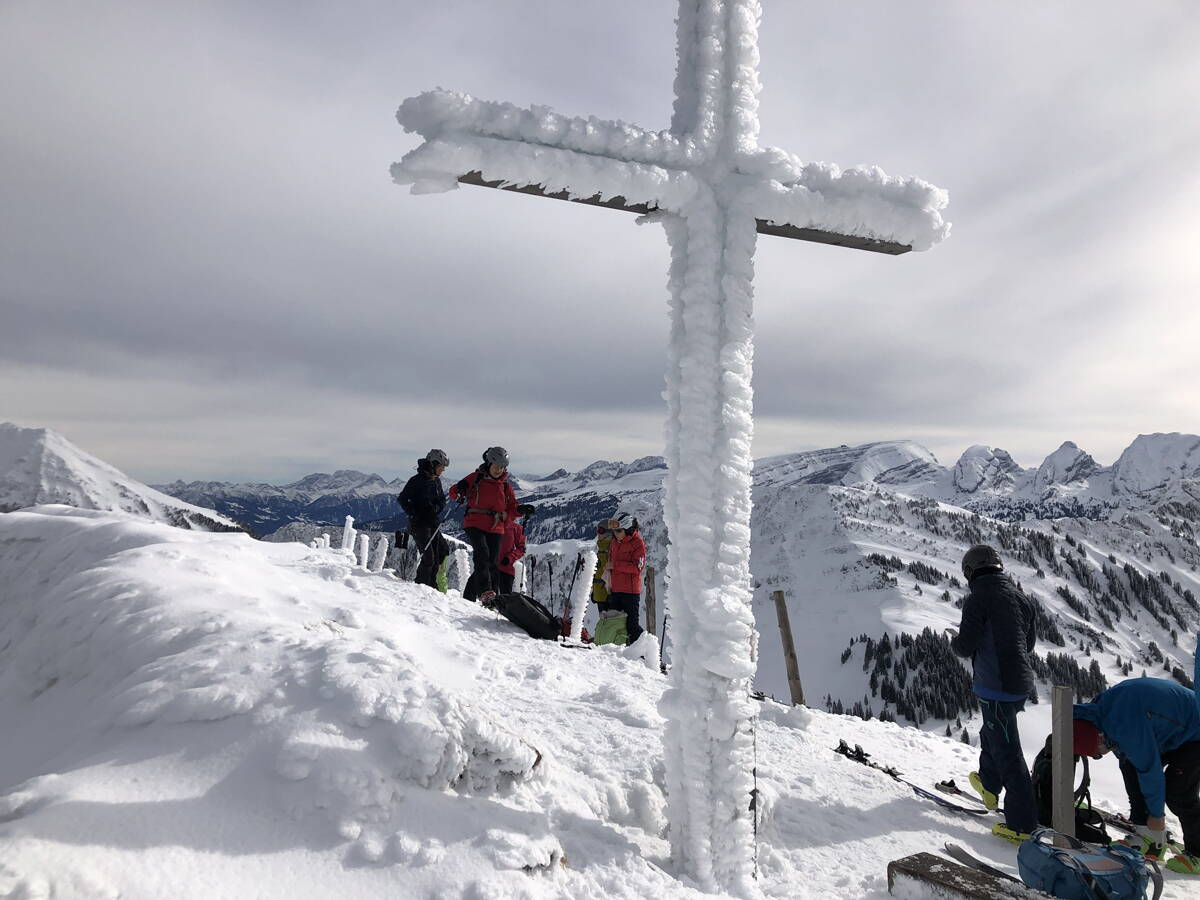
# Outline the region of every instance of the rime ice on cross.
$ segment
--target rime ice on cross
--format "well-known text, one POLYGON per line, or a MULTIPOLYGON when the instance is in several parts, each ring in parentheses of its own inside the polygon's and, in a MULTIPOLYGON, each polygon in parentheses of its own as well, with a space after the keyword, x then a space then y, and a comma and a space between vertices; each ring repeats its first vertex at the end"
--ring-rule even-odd
POLYGON ((663 221, 670 247, 670 337, 666 396, 668 407, 664 515, 669 537, 667 606, 673 626, 672 670, 661 708, 668 721, 664 739, 671 844, 676 863, 703 888, 753 895, 752 732, 755 709, 749 694, 757 656, 749 566, 752 456, 752 278, 756 231, 892 253, 929 248, 947 235, 944 192, 920 180, 889 177, 877 168, 844 170, 822 163, 805 164, 782 151, 757 146, 759 0, 679 0, 675 102, 670 131, 648 131, 617 121, 564 117, 542 107, 524 109, 439 90, 405 100, 396 114, 401 124, 426 140, 392 168, 393 179, 419 193, 454 189, 460 181, 654 214, 663 221))

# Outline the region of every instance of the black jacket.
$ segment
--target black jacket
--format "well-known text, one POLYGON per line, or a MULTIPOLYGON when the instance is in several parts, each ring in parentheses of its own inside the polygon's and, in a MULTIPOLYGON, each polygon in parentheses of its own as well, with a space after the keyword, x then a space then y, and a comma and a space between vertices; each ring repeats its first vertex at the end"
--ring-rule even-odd
POLYGON ((1019 592, 1009 577, 999 572, 991 572, 974 576, 969 583, 970 592, 964 603, 959 632, 950 644, 956 655, 973 658, 973 686, 975 693, 981 697, 993 700, 1027 696, 1035 687, 1034 674, 1029 656, 1035 644, 1034 608, 1031 600, 1019 592))
POLYGON ((427 459, 419 459, 418 464, 418 473, 410 478, 398 497, 398 501, 412 524, 432 528, 438 524, 446 503, 445 496, 440 479, 433 474, 433 466, 427 459))

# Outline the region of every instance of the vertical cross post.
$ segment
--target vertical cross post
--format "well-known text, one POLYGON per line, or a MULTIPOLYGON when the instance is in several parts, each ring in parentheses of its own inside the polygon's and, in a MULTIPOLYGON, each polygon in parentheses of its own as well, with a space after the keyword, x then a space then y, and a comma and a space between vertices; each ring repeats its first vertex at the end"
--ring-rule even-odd
POLYGON ((758 0, 678 0, 675 102, 669 131, 650 131, 619 121, 560 116, 541 106, 524 109, 440 90, 405 99, 396 115, 402 125, 425 140, 391 168, 394 180, 420 194, 454 190, 464 183, 645 214, 662 222, 670 248, 666 450, 663 513, 668 535, 665 609, 672 633, 670 681, 659 707, 667 721, 663 737, 670 837, 674 861, 702 890, 755 895, 752 809, 755 705, 750 696, 756 661, 750 566, 753 327, 753 257, 759 232, 891 254, 930 248, 950 232, 940 213, 947 203, 945 192, 919 179, 890 177, 874 166, 845 170, 831 164, 804 162, 781 150, 758 146, 758 0))
POLYGON ((646 630, 657 637, 657 612, 655 579, 656 575, 654 566, 647 566, 645 571, 646 577, 646 584, 645 589, 646 601, 645 606, 646 630))
POLYGON ((1052 779, 1052 827, 1061 833, 1075 837, 1073 726, 1072 716, 1073 704, 1073 692, 1071 686, 1053 686, 1052 691, 1052 752, 1053 756, 1052 779))
POLYGON ((791 701, 794 706, 802 706, 806 705, 799 673, 798 665, 784 591, 776 590, 772 594, 776 609, 783 648, 791 701))

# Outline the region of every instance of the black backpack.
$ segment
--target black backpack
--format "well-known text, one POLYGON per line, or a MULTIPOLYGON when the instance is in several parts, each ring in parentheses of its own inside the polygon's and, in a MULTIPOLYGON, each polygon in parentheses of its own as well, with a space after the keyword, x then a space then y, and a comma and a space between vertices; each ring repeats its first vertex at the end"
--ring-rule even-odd
POLYGON ((541 639, 556 640, 561 633, 562 621, 552 614, 539 602, 530 596, 519 593, 498 594, 491 602, 494 608, 510 621, 521 628, 532 637, 541 639))
MULTIPOLYGON (((1091 808, 1090 785, 1090 776, 1087 757, 1074 757, 1083 760, 1083 777, 1079 786, 1074 790, 1075 826, 1075 836, 1081 840, 1104 845, 1111 843, 1103 818, 1097 811, 1091 808)), ((1052 735, 1047 737, 1045 745, 1036 756, 1031 771, 1032 782, 1039 824, 1052 828, 1053 755, 1052 735)))

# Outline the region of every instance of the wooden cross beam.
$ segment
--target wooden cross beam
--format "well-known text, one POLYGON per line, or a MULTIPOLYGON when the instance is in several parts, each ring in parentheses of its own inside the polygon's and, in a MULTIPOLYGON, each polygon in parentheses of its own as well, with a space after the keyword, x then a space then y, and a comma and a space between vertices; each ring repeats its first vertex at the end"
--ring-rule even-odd
MULTIPOLYGON (((912 251, 912 245, 812 228, 805 228, 785 223, 780 224, 761 218, 756 218, 757 233, 881 253, 889 255, 899 255, 912 251)), ((644 215, 660 210, 657 206, 647 203, 630 203, 625 197, 617 195, 604 200, 599 193, 588 197, 572 196, 568 190, 550 191, 540 184, 515 185, 501 180, 486 180, 482 172, 476 170, 457 177, 459 183, 572 202, 644 215)))

